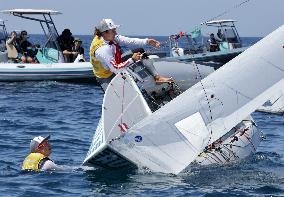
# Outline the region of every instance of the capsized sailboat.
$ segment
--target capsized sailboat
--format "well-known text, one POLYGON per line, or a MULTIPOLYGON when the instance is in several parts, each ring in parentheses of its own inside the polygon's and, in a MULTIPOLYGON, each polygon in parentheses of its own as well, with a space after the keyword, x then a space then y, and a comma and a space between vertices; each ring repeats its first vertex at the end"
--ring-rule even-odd
POLYGON ((284 26, 282 26, 250 48, 204 79, 199 82, 181 94, 173 84, 162 87, 154 86, 151 78, 144 69, 132 69, 117 75, 111 82, 106 91, 102 107, 102 116, 93 139, 92 144, 82 165, 108 167, 118 167, 122 166, 145 167, 153 171, 178 174, 194 162, 209 163, 209 156, 213 162, 212 155, 221 148, 225 149, 227 144, 230 148, 222 159, 213 158, 221 163, 236 154, 241 150, 234 152, 233 148, 240 138, 248 138, 244 146, 249 147, 242 155, 254 152, 260 140, 260 136, 256 129, 254 124, 248 116, 272 96, 282 89, 284 81, 284 62, 282 58, 284 51, 281 44, 284 39, 284 26), (133 75, 132 71, 142 74, 142 79, 133 75), (210 152, 206 157, 201 155, 210 152))

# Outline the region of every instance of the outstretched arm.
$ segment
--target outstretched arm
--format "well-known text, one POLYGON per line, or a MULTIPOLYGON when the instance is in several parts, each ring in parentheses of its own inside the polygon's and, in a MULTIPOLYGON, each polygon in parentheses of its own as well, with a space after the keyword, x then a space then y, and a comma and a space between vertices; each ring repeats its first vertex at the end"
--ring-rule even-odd
POLYGON ((154 39, 148 39, 147 41, 147 45, 148 44, 156 48, 160 48, 160 42, 154 39))
POLYGON ((115 40, 117 43, 127 45, 134 45, 143 46, 147 44, 147 39, 148 41, 147 37, 146 39, 135 38, 131 38, 124 36, 120 35, 116 35, 115 40))
POLYGON ((125 36, 119 35, 118 34, 115 38, 115 41, 119 43, 119 44, 132 45, 144 46, 147 45, 147 44, 157 48, 161 47, 160 46, 160 42, 154 39, 150 39, 146 38, 145 39, 135 38, 130 38, 125 36))
POLYGON ((48 170, 62 170, 63 168, 58 165, 57 165, 51 160, 47 160, 43 161, 43 162, 40 169, 45 171, 48 170))

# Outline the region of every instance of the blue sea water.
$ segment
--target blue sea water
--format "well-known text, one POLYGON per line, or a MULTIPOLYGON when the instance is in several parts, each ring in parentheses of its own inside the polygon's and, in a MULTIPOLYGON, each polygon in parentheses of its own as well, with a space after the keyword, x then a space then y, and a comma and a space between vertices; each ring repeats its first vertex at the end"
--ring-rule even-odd
MULTIPOLYGON (((266 136, 258 148, 256 154, 245 160, 238 163, 221 166, 209 166, 205 167, 193 166, 188 172, 182 173, 178 176, 134 170, 130 171, 126 169, 114 170, 91 169, 81 168, 80 166, 87 152, 100 117, 103 94, 100 88, 94 84, 82 83, 70 83, 51 81, 27 82, 0 83, 0 196, 134 196, 284 196, 284 117, 270 114, 254 113, 255 121, 266 136), (21 172, 21 163, 29 151, 29 142, 34 136, 41 135, 45 136, 51 134, 50 141, 53 147, 52 159, 58 164, 66 166, 64 171, 53 172, 27 173, 21 172)), ((87 51, 91 40, 91 36, 80 36, 83 41, 83 46, 87 51)), ((255 42, 260 38, 243 38, 246 46, 255 42)), ((167 37, 156 37, 164 43, 167 37)), ((41 40, 42 36, 35 37, 30 39, 41 40)))

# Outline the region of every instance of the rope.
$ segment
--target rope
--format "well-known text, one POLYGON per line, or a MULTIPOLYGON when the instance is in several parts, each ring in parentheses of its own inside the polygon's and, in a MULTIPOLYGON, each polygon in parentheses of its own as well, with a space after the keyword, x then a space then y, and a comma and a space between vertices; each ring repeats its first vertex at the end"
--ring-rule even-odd
POLYGON ((247 133, 244 133, 245 138, 248 140, 254 150, 255 151, 256 151, 256 147, 255 146, 251 140, 251 139, 248 135, 247 133))
POLYGON ((122 104, 121 108, 122 106, 121 117, 121 126, 123 124, 123 120, 122 120, 124 109, 124 104, 125 90, 125 81, 126 81, 123 77, 124 80, 123 85, 123 89, 122 100, 122 104))
MULTIPOLYGON (((200 82, 201 85, 205 95, 205 99, 206 98, 209 110, 210 116, 211 121, 213 121, 213 119, 211 107, 208 96, 203 83, 202 80, 202 76, 198 66, 197 65, 194 61, 192 62, 193 64, 196 68, 200 78, 201 79, 200 82)), ((213 133, 211 128, 210 132, 211 136, 210 137, 207 145, 209 144, 212 138, 213 133)))
POLYGON ((201 23, 201 25, 204 25, 206 22, 214 20, 230 12, 234 9, 236 9, 249 2, 251 0, 246 0, 242 2, 238 4, 237 4, 221 13, 214 17, 208 20, 201 23))

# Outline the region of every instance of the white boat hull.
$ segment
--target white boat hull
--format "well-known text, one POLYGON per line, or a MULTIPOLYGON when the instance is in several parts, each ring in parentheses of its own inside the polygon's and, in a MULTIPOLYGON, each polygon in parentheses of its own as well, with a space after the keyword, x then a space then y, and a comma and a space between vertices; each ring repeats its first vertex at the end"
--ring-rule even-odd
MULTIPOLYGON (((199 62, 210 61, 219 62, 223 64, 227 63, 228 62, 235 57, 240 54, 247 49, 247 47, 244 47, 240 48, 236 48, 229 50, 213 52, 209 52, 194 54, 187 54, 179 56, 178 55, 171 57, 167 57, 164 59, 175 60, 184 61, 188 62, 195 61, 199 62)), ((175 50, 172 50, 172 54, 176 54, 175 50)))
POLYGON ((256 152, 256 149, 260 143, 262 139, 262 135, 258 128, 254 126, 252 120, 243 121, 236 129, 236 131, 224 139, 222 139, 222 142, 217 144, 214 148, 208 150, 200 154, 195 161, 196 163, 201 165, 220 164, 226 164, 232 162, 236 162, 241 160, 256 152))
MULTIPOLYGON (((231 131, 229 136, 224 136, 223 141, 217 144, 215 148, 208 149, 208 150, 201 153, 192 163, 193 164, 205 165, 218 164, 226 164, 239 161, 246 158, 255 152, 262 139, 261 132, 255 127, 253 122, 249 119, 244 121, 231 131)), ((142 168, 144 167, 149 168, 149 164, 146 166, 141 165, 143 162, 139 154, 129 157, 125 157, 128 148, 130 149, 135 146, 136 142, 135 139, 128 136, 123 136, 116 140, 111 142, 104 141, 102 122, 100 121, 95 134, 93 140, 86 158, 83 163, 83 165, 95 167, 112 168, 130 167, 133 168, 142 168), (134 158, 137 156, 138 158, 134 158), (135 161, 139 160, 139 162, 135 161)), ((151 169, 156 169, 153 165, 151 169)))
POLYGON ((105 141, 104 132, 103 128, 102 121, 100 120, 98 125, 90 147, 86 158, 83 163, 83 165, 97 167, 109 168, 128 167, 136 167, 136 165, 132 162, 123 156, 119 153, 105 141))
POLYGON ((94 78, 91 65, 88 61, 83 63, 64 63, 42 64, 33 64, 11 63, 0 63, 0 81, 28 81, 51 80, 64 80, 85 79, 89 79, 94 78))

